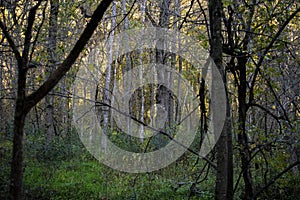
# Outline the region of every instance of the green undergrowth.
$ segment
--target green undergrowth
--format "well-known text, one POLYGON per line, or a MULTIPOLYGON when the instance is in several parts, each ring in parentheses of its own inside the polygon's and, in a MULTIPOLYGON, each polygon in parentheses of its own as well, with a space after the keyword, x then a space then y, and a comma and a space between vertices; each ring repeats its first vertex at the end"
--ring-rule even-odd
MULTIPOLYGON (((50 143, 46 144, 44 138, 38 135, 27 135, 26 139, 24 167, 24 199, 55 200, 72 199, 93 199, 106 200, 111 199, 115 200, 122 199, 128 200, 133 199, 201 199, 205 200, 214 199, 215 172, 211 167, 207 174, 207 165, 202 175, 198 177, 203 168, 205 163, 190 153, 186 153, 175 162, 165 168, 155 172, 139 174, 131 174, 114 170, 100 163, 94 158, 89 153, 82 144, 76 134, 53 139, 50 143), (197 180, 197 176, 199 182, 193 189, 191 182, 197 180)), ((300 178, 287 173, 261 194, 258 199, 275 199, 294 200, 299 199, 300 178)), ((0 199, 8 199, 10 165, 12 144, 11 137, 6 137, 2 134, 0 139, 0 199)), ((241 183, 235 192, 234 199, 242 199, 243 189, 241 183)), ((234 169, 236 175, 240 173, 240 169, 236 167, 234 169)), ((261 180, 256 178, 256 184, 260 184, 261 180)), ((237 177, 235 175, 234 179, 236 184, 237 177)))
MULTIPOLYGON (((200 199, 213 199, 214 176, 210 175, 207 179, 201 186, 197 185, 197 193, 190 193, 190 188, 191 184, 184 184, 179 186, 179 182, 188 182, 194 180, 201 166, 197 167, 192 170, 195 159, 192 155, 188 154, 180 160, 163 169, 155 172, 140 174, 134 174, 116 171, 100 163, 90 155, 75 134, 71 137, 62 137, 54 139, 50 144, 46 145, 43 139, 36 135, 29 135, 26 139, 23 186, 24 192, 24 199, 37 199, 41 200, 46 199, 56 200, 65 199, 115 199, 200 199)), ((1 143, 2 152, 4 156, 1 159, 1 168, 0 175, 1 179, 0 186, 0 199, 7 199, 8 195, 8 184, 10 168, 11 150, 12 144, 10 140, 2 138, 1 143)))
MULTIPOLYGON (((95 160, 71 160, 62 162, 58 165, 51 165, 43 163, 31 162, 27 164, 24 179, 25 196, 29 199, 188 199, 189 193, 189 186, 183 186, 178 189, 174 180, 162 171, 161 173, 135 174, 131 174, 115 171, 99 163, 95 160)), ((214 196, 208 191, 199 194, 190 199, 196 199, 202 196, 202 199, 210 199, 214 196)))

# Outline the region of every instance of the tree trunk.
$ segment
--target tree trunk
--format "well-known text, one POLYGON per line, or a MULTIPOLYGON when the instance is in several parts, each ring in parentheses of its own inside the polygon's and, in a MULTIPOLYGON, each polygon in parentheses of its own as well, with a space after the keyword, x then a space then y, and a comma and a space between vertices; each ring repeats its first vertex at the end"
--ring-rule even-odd
POLYGON ((4 75, 3 71, 4 65, 3 66, 1 62, 0 65, 0 120, 1 118, 0 127, 0 132, 5 131, 3 130, 2 130, 4 126, 4 123, 5 125, 3 118, 4 120, 3 102, 3 98, 4 94, 3 89, 4 91, 3 80, 3 73, 4 75))
MULTIPOLYGON (((226 111, 226 117, 224 126, 221 134, 216 146, 217 169, 216 180, 215 195, 215 199, 219 200, 232 199, 233 182, 232 171, 233 166, 232 161, 232 153, 231 130, 230 111, 229 100, 227 96, 226 111)), ((208 0, 209 7, 210 27, 211 36, 210 41, 210 54, 223 78, 223 81, 226 89, 226 77, 224 69, 222 65, 222 43, 221 26, 222 0, 208 0)), ((217 95, 212 90, 212 96, 217 95)))
MULTIPOLYGON (((56 50, 57 44, 57 33, 58 25, 57 21, 59 8, 59 0, 51 0, 50 3, 50 15, 49 20, 48 41, 48 49, 47 47, 48 55, 48 65, 46 68, 46 73, 47 75, 51 73, 54 69, 56 60, 57 60, 56 50)), ((45 96, 46 110, 46 120, 45 118, 46 124, 46 145, 48 146, 52 139, 53 139, 55 131, 54 128, 55 127, 54 122, 54 96, 52 94, 45 96)))
MULTIPOLYGON (((172 100, 170 96, 170 93, 167 86, 160 85, 156 90, 156 94, 155 99, 156 103, 161 105, 159 109, 164 109, 164 112, 166 112, 168 117, 164 125, 162 131, 167 133, 168 127, 172 124, 170 116, 171 109, 169 108, 172 107, 172 100)), ((170 20, 170 10, 171 0, 161 0, 160 2, 160 6, 159 27, 162 28, 168 28, 170 20)), ((164 50, 156 49, 156 63, 165 65, 167 61, 167 54, 164 50)), ((157 79, 162 82, 167 83, 171 80, 167 79, 169 78, 169 73, 165 69, 164 73, 158 73, 157 75, 157 79)), ((156 136, 157 140, 158 148, 164 146, 167 141, 164 139, 163 135, 159 134, 156 136)), ((157 43, 166 45, 165 44, 166 40, 165 42, 162 38, 157 43)), ((158 69, 156 70, 160 70, 162 69, 158 69)))
POLYGON ((20 67, 18 78, 18 85, 16 103, 14 118, 14 128, 13 147, 13 151, 11 167, 10 189, 11 199, 18 200, 22 199, 22 190, 23 170, 23 144, 24 130, 25 120, 26 116, 29 111, 28 109, 25 109, 25 97, 26 75, 26 70, 23 69, 23 67, 20 67))
POLYGON ((240 145, 240 153, 242 165, 241 169, 242 171, 245 187, 244 199, 252 199, 253 195, 253 187, 251 174, 250 169, 250 161, 251 153, 248 147, 248 139, 246 131, 246 114, 247 110, 246 95, 247 90, 246 67, 247 59, 246 55, 240 55, 238 59, 238 63, 240 75, 239 75, 238 98, 238 103, 239 101, 238 110, 238 141, 240 145))
MULTIPOLYGON (((130 84, 131 78, 131 74, 127 72, 132 68, 131 66, 131 62, 130 53, 126 53, 125 55, 125 59, 126 65, 123 71, 122 72, 124 78, 124 74, 128 73, 128 80, 123 81, 123 84, 124 92, 127 93, 131 91, 131 82, 130 84)), ((125 16, 124 23, 124 31, 126 31, 129 27, 129 20, 127 15, 128 15, 127 11, 126 0, 122 0, 122 4, 123 14, 125 16)), ((132 131, 132 121, 128 116, 126 119, 127 130, 126 131, 127 133, 131 133, 132 131)), ((126 37, 127 37, 126 35, 124 41, 125 43, 125 48, 128 49, 128 42, 127 44, 128 39, 126 37)), ((130 143, 131 141, 131 136, 130 138, 130 143)))
MULTIPOLYGON (((143 124, 144 122, 145 103, 144 90, 145 89, 141 88, 141 101, 140 116, 140 120, 143 124)), ((145 16, 146 4, 146 0, 142 0, 140 3, 141 15, 141 22, 144 27, 145 21, 145 16)), ((144 125, 142 124, 140 124, 139 129, 139 133, 140 141, 143 142, 144 140, 144 125)), ((143 69, 141 66, 139 69, 139 81, 140 85, 143 85, 143 69)), ((142 65, 143 65, 143 50, 139 50, 139 64, 142 65)))
MULTIPOLYGON (((110 105, 111 103, 111 89, 110 85, 111 83, 112 55, 113 54, 112 50, 114 38, 114 29, 116 25, 116 4, 115 0, 114 0, 112 4, 112 12, 111 25, 112 29, 110 34, 111 34, 109 38, 107 50, 108 56, 107 66, 106 71, 105 86, 103 100, 106 105, 110 105)), ((106 107, 105 109, 104 107, 103 118, 103 132, 102 136, 101 143, 102 148, 106 151, 107 143, 107 136, 109 125, 110 108, 106 107)))

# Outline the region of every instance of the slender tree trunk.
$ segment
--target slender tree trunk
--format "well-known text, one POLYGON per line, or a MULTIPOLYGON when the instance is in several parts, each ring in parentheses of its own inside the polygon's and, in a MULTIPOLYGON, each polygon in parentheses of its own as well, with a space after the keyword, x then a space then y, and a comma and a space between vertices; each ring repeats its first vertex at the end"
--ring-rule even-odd
MULTIPOLYGON (((175 11, 174 19, 174 28, 176 31, 180 31, 179 29, 180 23, 178 22, 179 20, 178 16, 181 16, 181 0, 175 0, 174 4, 174 13, 175 11)), ((175 110, 174 121, 177 125, 179 122, 179 121, 181 118, 180 110, 178 105, 176 105, 175 110)), ((178 60, 178 71, 181 76, 182 74, 182 58, 183 57, 179 56, 178 60)), ((181 95, 181 79, 179 79, 177 84, 177 96, 180 97, 181 95)), ((181 50, 181 42, 179 38, 178 37, 176 38, 178 51, 179 53, 181 50)), ((175 60, 171 60, 174 62, 177 60, 175 60)), ((176 59, 176 57, 174 58, 176 59)))
MULTIPOLYGON (((131 91, 131 74, 127 72, 131 69, 131 62, 130 53, 126 53, 125 55, 125 59, 126 65, 124 71, 123 69, 123 74, 128 73, 127 76, 128 74, 128 80, 125 80, 123 83, 124 91, 127 93, 131 91)), ((129 22, 126 4, 126 0, 122 0, 122 4, 123 14, 125 16, 124 23, 124 30, 126 31, 129 27, 129 22)), ((131 119, 127 117, 126 120, 127 129, 127 133, 131 133, 132 129, 132 121, 131 119)), ((125 43, 125 48, 128 49, 128 45, 127 43, 128 39, 126 38, 124 39, 125 43)), ((131 136, 130 138, 130 143, 131 141, 131 136)))
MULTIPOLYGON (((145 104, 144 90, 145 89, 141 88, 141 102, 140 117, 140 121, 144 123, 144 120, 145 104)), ((145 21, 145 14, 146 4, 146 0, 141 0, 140 4, 141 12, 141 22, 144 27, 145 21)), ((144 141, 143 136, 144 138, 144 125, 142 124, 141 123, 139 129, 139 133, 140 141, 142 142, 144 141)), ((139 79, 140 85, 143 85, 143 67, 139 68, 139 79)), ((139 64, 142 65, 143 65, 143 50, 140 50, 139 53, 139 64)))
MULTIPOLYGON (((170 96, 168 88, 165 86, 161 85, 157 88, 156 99, 156 103, 161 105, 159 109, 164 109, 164 112, 166 112, 168 117, 163 127, 162 131, 167 132, 168 128, 171 124, 170 113, 172 105, 172 100, 170 96)), ((170 10, 171 0, 161 0, 160 2, 160 6, 159 27, 161 28, 168 28, 170 20, 170 10)), ((167 55, 165 51, 164 50, 156 49, 156 63, 165 65, 167 61, 167 55)), ((166 70, 162 73, 158 73, 156 78, 160 81, 165 82, 165 83, 171 81, 167 78, 169 78, 169 74, 166 70)), ((163 146, 166 142, 163 136, 163 135, 158 134, 160 135, 157 135, 158 143, 159 147, 163 146)), ((162 39, 156 42, 163 44, 165 45, 166 41, 162 39)), ((157 70, 161 70, 159 65, 157 70)), ((160 113, 159 110, 158 113, 160 113)))
MULTIPOLYGON (((112 54, 113 54, 112 50, 114 38, 114 29, 116 26, 116 4, 115 0, 114 0, 112 4, 112 12, 111 25, 112 29, 111 34, 109 38, 107 50, 108 56, 107 66, 106 71, 105 86, 103 99, 105 104, 110 105, 111 101, 111 88, 110 86, 111 82, 112 62, 112 54)), ((104 107, 103 118, 103 124, 104 128, 103 129, 103 133, 101 141, 102 148, 106 151, 107 143, 107 137, 109 125, 110 108, 106 107, 105 109, 104 107)))
POLYGON ((1 61, 0 64, 0 120, 1 118, 0 126, 0 130, 1 132, 5 130, 2 130, 4 126, 4 113, 3 108, 4 110, 3 105, 3 99, 4 91, 3 93, 4 88, 3 83, 3 72, 4 64, 3 66, 1 61))
POLYGON ((238 63, 240 75, 239 76, 238 97, 238 103, 239 101, 238 110, 238 141, 241 146, 240 153, 242 165, 241 169, 242 171, 245 187, 244 199, 252 199, 253 195, 253 189, 252 178, 250 170, 250 161, 251 153, 248 147, 248 139, 246 131, 246 116, 247 110, 246 95, 247 84, 246 71, 246 67, 247 59, 246 55, 241 55, 238 59, 238 63))
MULTIPOLYGON (((57 60, 56 50, 57 44, 57 34, 58 24, 57 22, 58 18, 59 4, 59 0, 51 0, 50 3, 50 15, 49 20, 48 41, 48 47, 47 51, 48 51, 49 62, 47 67, 46 68, 46 74, 51 74, 51 73, 54 69, 56 60, 57 60)), ((47 147, 53 138, 55 132, 54 127, 55 129, 54 120, 54 96, 50 94, 46 96, 45 100, 46 104, 46 120, 45 118, 46 124, 46 141, 47 147)))

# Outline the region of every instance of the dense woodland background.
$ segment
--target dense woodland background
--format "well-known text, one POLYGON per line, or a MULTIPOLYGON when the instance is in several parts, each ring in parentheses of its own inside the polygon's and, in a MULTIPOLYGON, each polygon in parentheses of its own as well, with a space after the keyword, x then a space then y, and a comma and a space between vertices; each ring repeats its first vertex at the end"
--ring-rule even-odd
MULTIPOLYGON (((300 44, 300 3, 296 0, 156 0, 104 0, 100 1, 84 0, 23 0, 19 1, 1 0, 0 7, 0 199, 7 199, 273 199, 299 199, 300 189, 299 165, 300 161, 300 44), (109 105, 113 103, 114 98, 111 93, 113 87, 127 71, 138 65, 153 62, 168 64, 186 79, 193 88, 198 97, 200 121, 196 139, 188 151, 174 163, 167 167, 158 171, 142 174, 131 174, 116 171, 100 163, 90 155, 81 142, 77 133, 72 124, 74 84, 76 74, 81 67, 101 67, 102 72, 94 101, 109 105), (223 78, 227 96, 227 108, 225 124, 219 142, 204 160, 197 155, 211 116, 209 91, 202 76, 203 72, 181 57, 168 52, 149 49, 131 52, 120 57, 107 66, 85 66, 87 62, 98 63, 98 59, 89 55, 100 41, 107 41, 106 57, 110 58, 112 41, 115 35, 125 30, 147 27, 159 27, 176 30, 193 37, 201 46, 209 52, 223 78)), ((167 110, 168 116, 163 132, 171 134, 169 129, 180 117, 176 109, 176 98, 166 87, 150 84, 138 89, 131 98, 131 115, 143 123, 151 125, 151 105, 160 104, 167 110)), ((137 152, 150 151, 163 147, 170 139, 160 134, 142 141, 129 136, 122 132, 111 117, 111 108, 98 107, 99 121, 111 140, 126 150, 137 152)))

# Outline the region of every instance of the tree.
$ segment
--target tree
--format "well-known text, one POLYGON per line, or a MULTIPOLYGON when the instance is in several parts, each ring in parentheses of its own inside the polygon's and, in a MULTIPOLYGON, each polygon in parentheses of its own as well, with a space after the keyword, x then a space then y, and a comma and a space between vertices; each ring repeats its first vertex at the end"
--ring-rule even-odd
MULTIPOLYGON (((226 10, 222 15, 225 27, 223 45, 223 52, 229 56, 226 69, 233 74, 234 87, 237 87, 237 129, 237 140, 239 153, 239 157, 241 161, 241 171, 235 189, 235 191, 241 177, 243 177, 244 185, 243 199, 250 199, 257 198, 257 193, 253 178, 252 162, 257 156, 258 153, 262 153, 265 160, 265 146, 273 145, 274 139, 269 137, 270 143, 266 142, 256 150, 256 146, 262 141, 258 141, 259 136, 253 137, 251 127, 255 126, 257 117, 249 114, 251 112, 259 112, 254 107, 260 108, 268 115, 276 121, 278 131, 282 132, 282 123, 290 124, 290 120, 286 113, 286 109, 281 105, 283 100, 279 99, 275 91, 276 85, 271 83, 268 73, 268 66, 263 67, 267 71, 263 72, 262 67, 265 60, 284 30, 299 11, 299 9, 292 10, 291 4, 287 4, 278 2, 270 2, 264 5, 268 10, 261 10, 261 3, 254 0, 247 2, 232 1, 232 4, 228 4, 226 10), (260 101, 262 93, 259 89, 264 87, 271 91, 272 96, 267 94, 268 98, 273 99, 283 112, 283 116, 278 116, 264 106, 269 104, 266 99, 260 101), (267 28, 260 28, 263 24, 272 22, 273 20, 280 22, 278 30, 272 25, 267 28), (282 6, 285 7, 286 13, 285 18, 280 17, 281 13, 277 13, 276 9, 282 6), (269 31, 275 33, 274 37, 268 35, 269 31), (256 16, 262 17, 262 19, 255 21, 256 16), (241 14, 242 10, 246 10, 249 12, 241 14), (253 121, 249 125, 248 121, 253 121), (260 45, 264 45, 263 49, 260 45)), ((265 132, 268 128, 267 116, 264 126, 265 132)), ((272 72, 273 78, 279 76, 272 72)), ((254 168, 258 169, 259 165, 256 163, 254 168)), ((268 166, 266 166, 267 170, 265 174, 269 171, 268 166)), ((276 68, 276 66, 270 66, 270 68, 276 68)), ((266 179, 264 185, 268 185, 266 179)), ((277 46, 276 51, 280 51, 277 46)), ((276 55, 272 58, 276 59, 276 55)))
POLYGON ((16 104, 14 118, 14 127, 13 150, 11 169, 11 179, 10 188, 11 198, 18 200, 18 199, 22 199, 22 188, 23 166, 23 158, 24 128, 26 116, 32 108, 50 92, 60 80, 70 69, 84 47, 86 45, 110 4, 113 0, 103 0, 98 6, 94 12, 89 22, 86 26, 82 34, 69 54, 59 67, 49 75, 48 79, 34 92, 29 95, 26 92, 26 76, 30 66, 30 52, 35 50, 31 49, 32 45, 32 39, 33 29, 38 9, 42 6, 44 1, 41 0, 30 5, 32 6, 29 11, 27 19, 27 24, 23 46, 22 53, 19 50, 14 40, 11 36, 10 31, 2 20, 0 22, 0 27, 14 54, 17 64, 18 74, 17 91, 16 104))
MULTIPOLYGON (((58 23, 59 1, 57 0, 51 0, 50 3, 50 13, 49 22, 48 41, 48 45, 47 52, 48 50, 49 63, 47 67, 46 68, 46 74, 52 74, 50 73, 54 70, 57 60, 57 39, 58 23)), ((48 95, 45 97, 46 107, 46 124, 47 146, 49 143, 53 138, 55 130, 54 129, 54 96, 52 95, 48 95)))
MULTIPOLYGON (((226 117, 225 121, 224 126, 219 139, 216 145, 217 171, 216 180, 215 195, 215 199, 221 200, 222 199, 233 199, 233 173, 232 152, 232 148, 230 110, 229 100, 227 95, 226 110, 226 117)), ((219 0, 208 1, 209 12, 210 32, 211 37, 210 40, 210 56, 214 61, 218 70, 222 76, 225 87, 226 85, 226 77, 225 70, 222 64, 222 54, 223 50, 222 45, 222 34, 221 30, 222 12, 222 2, 219 0)), ((212 95, 216 95, 213 91, 212 95)), ((213 98, 217 98, 216 96, 213 98)))

